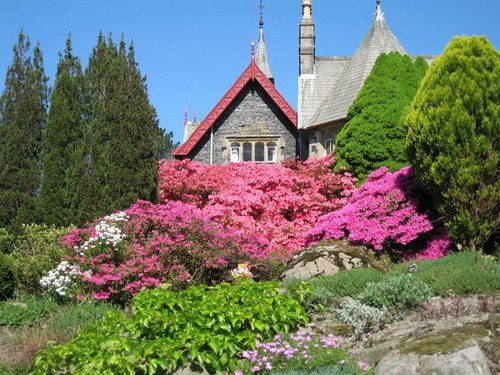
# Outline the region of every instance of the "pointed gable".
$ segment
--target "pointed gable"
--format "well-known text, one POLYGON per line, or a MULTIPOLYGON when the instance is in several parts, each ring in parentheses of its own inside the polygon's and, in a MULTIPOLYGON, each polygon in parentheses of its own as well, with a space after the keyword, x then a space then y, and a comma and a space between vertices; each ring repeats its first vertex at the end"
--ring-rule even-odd
POLYGON ((255 59, 252 57, 250 64, 207 116, 190 136, 188 140, 173 152, 173 157, 182 158, 188 157, 190 153, 198 144, 204 136, 208 134, 216 122, 220 118, 246 86, 251 82, 256 82, 270 98, 288 120, 296 127, 297 125, 297 113, 284 98, 267 76, 257 65, 255 59))
POLYGON ((390 29, 385 20, 379 4, 371 27, 356 51, 345 68, 341 76, 332 87, 330 92, 316 113, 304 127, 313 127, 345 120, 349 108, 359 92, 365 80, 371 71, 379 55, 383 53, 398 52, 402 54, 406 54, 406 52, 390 29))

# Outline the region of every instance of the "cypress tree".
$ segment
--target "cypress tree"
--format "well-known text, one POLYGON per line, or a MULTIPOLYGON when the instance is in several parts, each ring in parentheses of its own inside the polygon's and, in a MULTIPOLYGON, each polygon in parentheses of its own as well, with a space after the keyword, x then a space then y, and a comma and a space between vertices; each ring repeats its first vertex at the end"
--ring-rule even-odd
POLYGON ((433 197, 436 207, 443 218, 452 238, 473 250, 484 248, 489 243, 493 249, 498 237, 500 222, 500 54, 484 37, 455 37, 449 44, 443 54, 432 64, 421 85, 406 118, 409 128, 407 143, 409 158, 414 168, 415 174, 424 189, 433 197))
POLYGON ((50 100, 50 107, 46 129, 44 133, 43 162, 43 176, 39 201, 39 215, 44 223, 62 226, 76 222, 78 205, 78 192, 79 168, 82 157, 81 150, 83 135, 84 85, 83 74, 79 58, 74 55, 72 50, 71 37, 69 36, 66 41, 66 47, 64 53, 60 55, 54 86, 50 100))
POLYGON ((358 178, 363 181, 369 173, 384 165, 393 172, 408 164, 405 148, 405 140, 406 134, 404 126, 399 122, 404 110, 408 107, 415 95, 427 68, 427 63, 419 57, 414 63, 409 56, 393 52, 388 54, 381 54, 348 112, 348 121, 338 134, 336 146, 336 154, 339 166, 345 166, 358 178))
POLYGON ((38 43, 33 50, 33 59, 28 55, 30 48, 29 38, 21 30, 18 37, 18 41, 14 48, 14 55, 13 62, 8 69, 0 106, 1 119, 0 172, 0 226, 9 226, 16 227, 23 223, 35 222, 35 204, 40 186, 41 165, 40 160, 42 134, 46 121, 47 101, 48 95, 47 78, 44 71, 42 54, 38 43))
POLYGON ((156 182, 157 178, 156 149, 161 133, 159 129, 156 111, 149 102, 145 78, 141 74, 135 59, 135 53, 133 43, 128 49, 124 38, 117 47, 110 36, 107 41, 100 33, 97 44, 89 60, 89 64, 85 74, 88 99, 87 111, 89 120, 87 137, 88 147, 86 158, 88 165, 84 187, 86 191, 83 207, 89 218, 127 207, 138 199, 156 200, 157 192, 156 182))

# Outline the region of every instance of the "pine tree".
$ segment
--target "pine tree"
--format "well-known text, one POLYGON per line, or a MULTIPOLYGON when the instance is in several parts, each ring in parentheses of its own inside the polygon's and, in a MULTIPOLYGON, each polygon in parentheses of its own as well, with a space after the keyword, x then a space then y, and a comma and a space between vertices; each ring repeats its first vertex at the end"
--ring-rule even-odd
POLYGON ((443 55, 432 64, 419 89, 406 119, 409 129, 407 142, 408 154, 417 178, 432 197, 439 212, 443 217, 453 239, 473 250, 484 248, 488 241, 492 244, 498 240, 500 220, 500 53, 483 37, 455 37, 448 45, 443 55))
POLYGON ((344 166, 362 181, 368 174, 382 166, 386 166, 392 171, 397 170, 408 164, 405 149, 405 142, 406 132, 400 120, 404 110, 411 102, 415 95, 427 68, 427 63, 419 57, 414 63, 409 56, 394 52, 380 55, 357 97, 349 109, 347 123, 338 134, 336 146, 336 153, 339 166, 344 166))
POLYGON ((30 48, 29 38, 21 30, 18 37, 18 41, 14 48, 14 56, 12 65, 8 68, 4 91, 1 98, 0 110, 1 114, 0 177, 0 226, 15 226, 36 221, 35 214, 35 204, 40 186, 40 156, 43 130, 46 122, 47 100, 48 95, 47 78, 44 71, 42 54, 38 43, 33 50, 33 59, 28 55, 30 48))
POLYGON ((79 167, 82 160, 83 123, 84 103, 84 78, 79 58, 74 55, 72 50, 71 37, 69 36, 66 41, 66 49, 60 56, 54 86, 50 100, 50 107, 46 129, 44 133, 43 162, 43 176, 39 201, 39 216, 44 223, 62 226, 76 223, 78 205, 78 193, 79 167))
POLYGON ((124 38, 117 47, 110 36, 107 41, 100 33, 97 44, 90 58, 88 68, 85 74, 86 86, 88 90, 88 104, 87 108, 89 120, 87 137, 88 147, 86 158, 88 165, 84 187, 86 191, 86 198, 81 209, 89 215, 87 219, 119 209, 125 208, 138 199, 156 200, 157 191, 156 182, 157 178, 156 149, 161 133, 159 129, 156 111, 149 102, 145 78, 141 74, 135 59, 135 53, 133 43, 128 49, 124 38))

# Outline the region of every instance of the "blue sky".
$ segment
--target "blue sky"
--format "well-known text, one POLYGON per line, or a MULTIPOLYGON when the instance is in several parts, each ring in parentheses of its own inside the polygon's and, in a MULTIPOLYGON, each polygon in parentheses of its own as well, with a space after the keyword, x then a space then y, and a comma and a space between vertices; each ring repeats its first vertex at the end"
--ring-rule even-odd
MULTIPOLYGON (((100 29, 106 34, 111 32, 117 42, 123 33, 128 41, 133 39, 136 45, 136 56, 143 74, 147 75, 150 100, 158 111, 161 127, 174 132, 174 140, 182 140, 184 109, 185 105, 189 106, 190 118, 196 108, 199 121, 210 111, 249 63, 251 41, 256 39, 258 30, 257 0, 0 0, 0 90, 2 90, 7 68, 12 61, 12 49, 21 26, 33 42, 39 41, 45 58, 45 68, 52 84, 58 59, 58 51, 63 50, 67 33, 72 32, 74 49, 85 67, 100 29)), ((407 51, 412 54, 439 54, 454 35, 484 35, 498 48, 500 37, 500 0, 424 0, 418 1, 382 0, 382 7, 390 27, 407 51)), ((301 16, 301 0, 264 0, 267 5, 264 12, 265 33, 271 65, 277 86, 293 107, 296 108, 298 63, 298 26, 301 16)), ((369 29, 375 6, 375 0, 313 0, 313 15, 316 25, 316 55, 351 55, 369 29)))

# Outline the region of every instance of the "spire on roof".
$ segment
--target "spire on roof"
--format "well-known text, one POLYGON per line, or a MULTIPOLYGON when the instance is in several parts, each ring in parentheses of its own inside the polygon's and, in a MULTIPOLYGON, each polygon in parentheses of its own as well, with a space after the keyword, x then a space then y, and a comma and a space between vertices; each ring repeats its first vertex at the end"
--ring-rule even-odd
POLYGON ((381 0, 377 0, 376 3, 375 21, 385 22, 384 15, 384 14, 381 9, 381 0))
POLYGON ((263 12, 265 5, 262 0, 260 2, 258 6, 260 15, 259 24, 259 34, 256 53, 256 64, 269 79, 273 81, 274 79, 271 70, 267 50, 266 43, 265 45, 263 26, 264 26, 263 17, 263 12))

